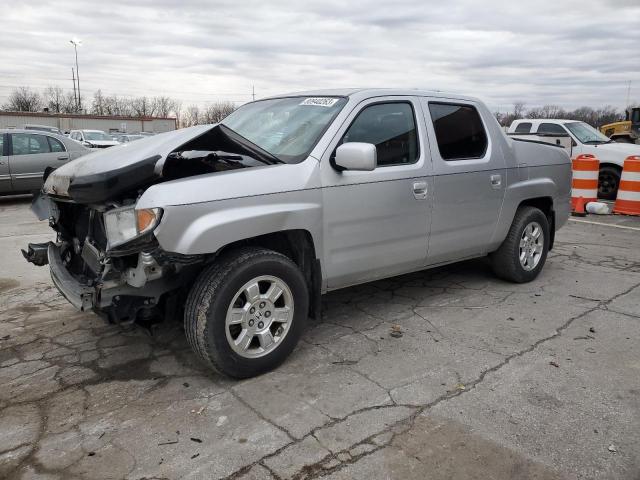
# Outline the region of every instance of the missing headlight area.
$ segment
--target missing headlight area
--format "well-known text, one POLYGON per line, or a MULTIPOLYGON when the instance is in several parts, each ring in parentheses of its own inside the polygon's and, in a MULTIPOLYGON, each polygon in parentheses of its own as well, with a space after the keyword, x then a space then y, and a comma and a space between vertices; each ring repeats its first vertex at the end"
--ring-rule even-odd
POLYGON ((162 319, 161 315, 180 315, 176 310, 184 303, 178 298, 181 293, 179 286, 188 283, 196 271, 196 267, 205 260, 205 256, 195 255, 187 256, 168 253, 161 249, 152 232, 161 218, 162 209, 135 210, 133 201, 129 199, 126 206, 100 205, 86 205, 42 196, 36 203, 41 210, 43 203, 48 205, 48 211, 56 214, 50 216, 50 222, 57 233, 56 243, 30 245, 24 253, 26 259, 38 265, 49 263, 53 280, 63 294, 71 303, 84 310, 94 310, 113 322, 134 321, 151 322, 162 319))

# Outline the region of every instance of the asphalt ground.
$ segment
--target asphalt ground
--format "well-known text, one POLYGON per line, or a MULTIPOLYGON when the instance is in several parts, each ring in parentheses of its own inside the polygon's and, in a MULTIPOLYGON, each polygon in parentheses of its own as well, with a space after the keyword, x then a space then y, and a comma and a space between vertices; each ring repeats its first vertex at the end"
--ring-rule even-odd
POLYGON ((251 380, 235 381, 212 374, 191 354, 179 322, 163 324, 151 332, 132 326, 107 325, 96 315, 76 312, 53 288, 46 269, 25 263, 18 248, 53 238, 46 223, 38 223, 29 211, 29 197, 0 199, 0 478, 17 479, 128 479, 231 478, 256 479, 312 478, 349 479, 554 479, 558 478, 640 479, 640 217, 594 216, 572 220, 558 233, 555 246, 539 279, 527 285, 514 285, 495 278, 484 260, 466 262, 346 289, 324 296, 324 319, 312 323, 294 354, 278 370, 251 380))

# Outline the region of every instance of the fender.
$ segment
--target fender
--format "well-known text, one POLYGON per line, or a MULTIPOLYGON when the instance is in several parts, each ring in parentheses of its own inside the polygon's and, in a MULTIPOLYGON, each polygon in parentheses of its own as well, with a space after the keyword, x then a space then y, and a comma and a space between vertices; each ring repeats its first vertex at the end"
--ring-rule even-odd
POLYGON ((553 203, 553 207, 555 210, 555 203, 559 193, 557 185, 550 178, 535 178, 527 180, 518 181, 510 185, 506 188, 502 207, 491 244, 498 246, 503 242, 507 235, 518 207, 525 200, 537 198, 549 198, 553 203))
POLYGON ((188 205, 166 206, 163 215, 163 219, 154 234, 163 250, 187 255, 215 253, 228 244, 266 234, 287 230, 308 230, 311 234, 317 251, 322 251, 322 238, 321 234, 322 218, 321 194, 319 188, 299 191, 188 205))

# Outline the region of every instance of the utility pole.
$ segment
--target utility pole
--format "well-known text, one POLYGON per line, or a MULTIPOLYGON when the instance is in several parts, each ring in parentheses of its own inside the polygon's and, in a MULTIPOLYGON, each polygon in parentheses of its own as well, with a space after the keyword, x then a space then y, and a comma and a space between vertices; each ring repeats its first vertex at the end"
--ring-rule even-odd
POLYGON ((630 106, 630 100, 631 84, 631 80, 629 80, 628 83, 626 105, 627 110, 630 106))
POLYGON ((256 86, 252 85, 252 100, 255 101, 255 87, 256 86))
POLYGON ((74 39, 70 40, 70 43, 74 45, 75 54, 76 72, 77 79, 78 101, 78 110, 80 111, 82 110, 81 99, 80 85, 79 74, 78 62, 77 47, 83 43, 78 39, 74 38, 74 39))
POLYGON ((72 69, 72 78, 73 82, 74 100, 76 112, 78 109, 78 101, 76 93, 76 85, 75 72, 73 66, 72 69))

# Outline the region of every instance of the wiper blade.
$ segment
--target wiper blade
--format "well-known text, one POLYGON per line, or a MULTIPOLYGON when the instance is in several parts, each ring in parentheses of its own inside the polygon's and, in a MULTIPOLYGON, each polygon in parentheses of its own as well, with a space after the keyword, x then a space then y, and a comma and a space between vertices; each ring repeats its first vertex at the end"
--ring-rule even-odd
POLYGON ((285 163, 277 157, 262 148, 244 137, 222 123, 217 125, 228 139, 240 145, 250 152, 257 160, 267 164, 274 164, 285 163))

